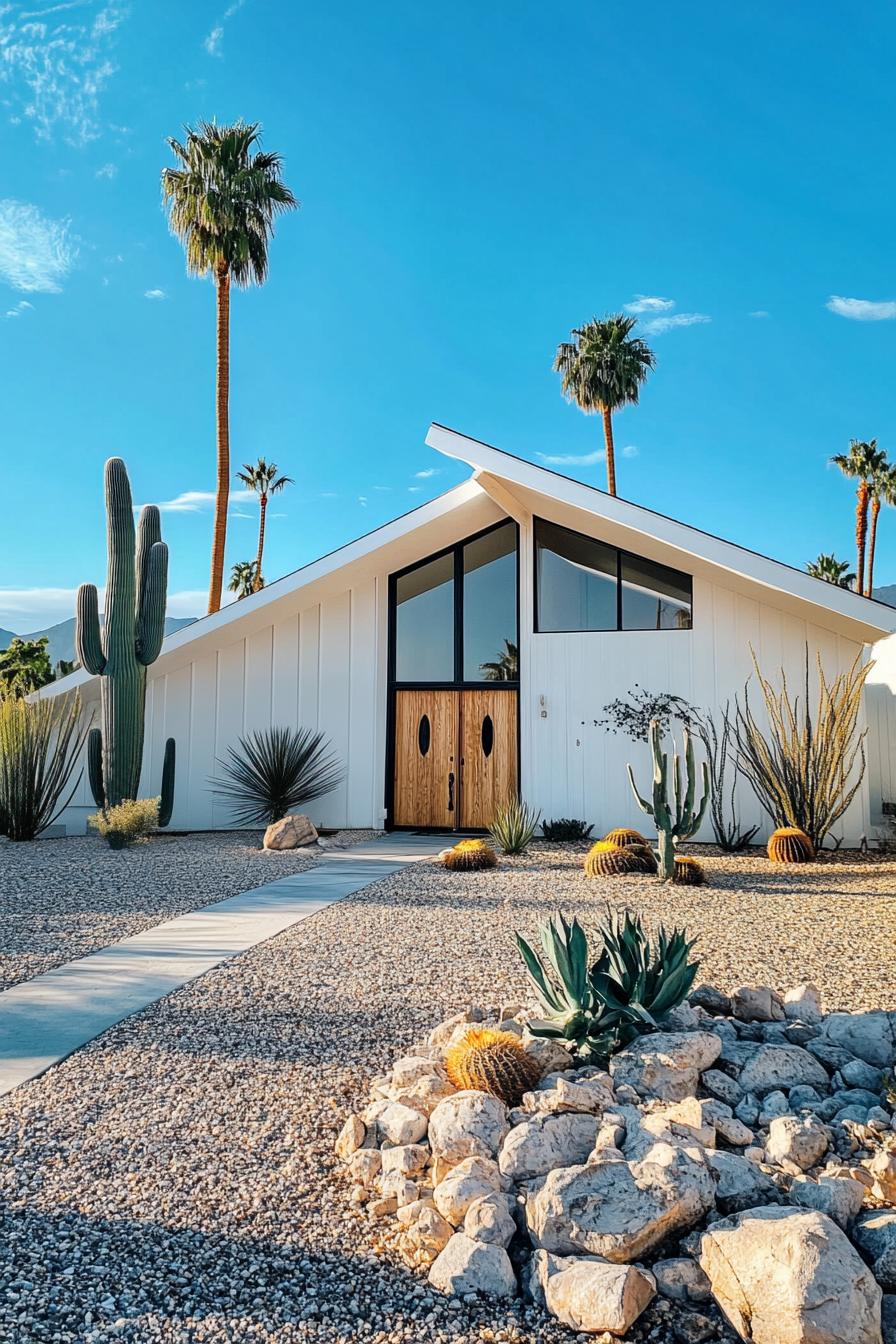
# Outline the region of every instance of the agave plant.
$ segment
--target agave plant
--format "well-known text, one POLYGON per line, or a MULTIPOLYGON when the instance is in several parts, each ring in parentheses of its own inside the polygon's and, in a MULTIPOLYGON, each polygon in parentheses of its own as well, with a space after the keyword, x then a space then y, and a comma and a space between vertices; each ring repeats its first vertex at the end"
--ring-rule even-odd
POLYGON ((229 749, 227 759, 216 762, 226 779, 211 781, 212 792, 230 802, 235 824, 239 826, 267 825, 281 819, 292 809, 329 793, 343 781, 344 773, 323 732, 279 727, 254 732, 229 749))
POLYGON ((527 806, 520 798, 516 797, 498 808, 489 831, 489 837, 495 846, 506 854, 519 854, 524 853, 532 839, 539 822, 540 813, 527 806))
POLYGON ((623 919, 608 911, 607 923, 601 930, 603 948, 591 966, 587 937, 576 918, 569 924, 559 912, 541 926, 542 957, 517 933, 517 944, 547 1018, 529 1021, 532 1035, 567 1040, 579 1064, 606 1059, 641 1033, 657 1029, 665 1015, 684 1001, 693 983, 700 962, 688 960, 695 942, 687 940, 683 930, 674 929, 670 936, 661 925, 654 945, 644 929, 640 919, 626 911, 623 919))

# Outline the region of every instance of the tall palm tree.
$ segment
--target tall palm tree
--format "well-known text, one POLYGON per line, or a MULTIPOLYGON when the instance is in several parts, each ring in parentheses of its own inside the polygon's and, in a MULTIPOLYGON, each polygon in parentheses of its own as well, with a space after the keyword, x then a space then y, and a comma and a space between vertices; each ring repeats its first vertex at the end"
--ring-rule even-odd
POLYGON ((228 585, 228 590, 237 594, 238 601, 248 596, 263 586, 263 582, 256 586, 255 580, 256 576, 256 567, 254 561, 238 562, 232 566, 231 575, 228 585))
POLYGON ((179 165, 162 170, 162 197, 168 208, 171 231, 184 243, 188 273, 213 277, 216 287, 217 329, 216 410, 217 442, 217 484, 208 610, 215 613, 221 604, 230 477, 229 436, 229 324, 231 283, 242 287, 265 282, 268 270, 268 246, 273 233, 273 221, 278 214, 297 207, 298 202, 282 180, 282 156, 259 150, 259 124, 239 121, 231 125, 200 122, 195 129, 187 127, 184 143, 170 137, 167 141, 179 165))
POLYGON ((849 453, 836 455, 830 460, 848 477, 857 480, 856 501, 856 531, 857 565, 856 591, 863 594, 865 581, 865 557, 870 489, 869 484, 875 473, 882 469, 886 461, 885 454, 877 448, 876 438, 869 441, 851 440, 849 453))
POLYGON ((259 458, 255 465, 244 464, 243 470, 237 473, 237 478, 258 495, 260 511, 258 546, 255 567, 255 591, 263 586, 262 569, 265 534, 266 510, 269 496, 281 491, 286 485, 293 483, 290 477, 277 475, 278 468, 276 463, 267 463, 263 458, 259 458))
POLYGON ((896 467, 885 460, 882 466, 874 472, 869 481, 870 509, 870 530, 868 552, 868 571, 865 595, 871 597, 873 587, 873 576, 878 518, 882 503, 892 506, 896 504, 896 467))
POLYGON ((852 588, 855 583, 856 575, 849 571, 848 561, 840 562, 833 553, 820 553, 816 560, 808 563, 806 567, 807 571, 811 576, 844 588, 852 588))
POLYGON ((655 355, 641 338, 630 335, 637 320, 621 313, 593 319, 571 333, 574 341, 561 343, 557 350, 553 367, 562 377, 562 393, 587 414, 598 412, 602 415, 606 450, 607 488, 611 495, 616 495, 615 458, 612 421, 613 412, 638 401, 640 388, 650 371, 655 367, 655 355))

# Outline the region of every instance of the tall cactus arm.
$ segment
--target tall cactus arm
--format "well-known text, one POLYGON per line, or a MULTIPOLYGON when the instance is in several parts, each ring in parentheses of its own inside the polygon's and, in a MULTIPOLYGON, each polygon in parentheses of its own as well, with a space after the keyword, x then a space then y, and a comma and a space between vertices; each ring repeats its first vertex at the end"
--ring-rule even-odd
POLYGON ((106 498, 108 567, 105 620, 105 645, 107 660, 119 667, 134 656, 136 605, 135 534, 130 486, 124 462, 119 458, 109 458, 105 468, 105 494, 106 498))
POLYGON ((89 730, 87 741, 87 769, 89 786, 97 807, 101 809, 105 808, 105 798, 103 782, 102 759, 102 736, 99 728, 94 727, 89 730))
POLYGON ((684 805, 684 815, 688 818, 692 818, 695 799, 696 781, 695 758, 693 741, 686 727, 683 732, 686 763, 687 789, 684 805))
POLYGON ((76 604, 76 620, 75 643, 77 659, 84 668, 93 675, 103 674, 106 662, 103 651, 102 638, 99 621, 97 588, 92 584, 82 584, 78 590, 76 604))
POLYGON ((135 639, 135 651, 138 661, 146 667, 154 662, 159 654, 165 631, 165 621, 168 561, 168 548, 163 541, 155 541, 150 548, 143 567, 143 574, 139 592, 135 639))
POLYGON ((153 505, 147 505, 142 508, 137 526, 136 557, 135 562, 138 603, 142 594, 146 576, 146 570, 151 549, 154 544, 162 540, 159 508, 153 505))
POLYGON ((163 763, 158 826, 165 827, 170 822, 173 809, 176 756, 175 740, 169 737, 166 742, 163 763))
POLYGON ((629 781, 636 800, 639 806, 647 815, 654 816, 654 810, 651 804, 641 796, 636 785, 632 767, 629 763, 627 769, 629 781))
POLYGON ((690 830, 690 835, 696 834, 702 824, 711 796, 711 782, 708 763, 704 760, 701 771, 703 795, 700 805, 690 830))

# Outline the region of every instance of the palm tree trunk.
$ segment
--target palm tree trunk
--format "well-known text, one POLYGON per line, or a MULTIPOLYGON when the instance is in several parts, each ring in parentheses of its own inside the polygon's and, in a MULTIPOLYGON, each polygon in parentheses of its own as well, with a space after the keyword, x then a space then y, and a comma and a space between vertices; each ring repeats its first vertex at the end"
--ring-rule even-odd
POLYGON ((262 564, 265 533, 265 524, 267 500, 266 494, 262 493, 260 497, 260 517, 258 547, 253 586, 253 591, 260 591, 263 585, 262 572, 262 564))
POLYGON ((609 494, 616 496, 615 456, 612 423, 612 414, 607 408, 602 408, 602 413, 606 451, 607 487, 609 494))
POLYGON ((856 591, 860 594, 864 594, 865 560, 865 547, 866 543, 869 493, 867 481, 860 480, 857 489, 856 520, 857 570, 856 591))
POLYGON ((229 415, 229 344, 230 278, 227 263, 219 263, 216 272, 217 330, 216 395, 217 475, 211 572, 208 607, 209 615, 221 609, 230 477, 229 415))
POLYGON ((868 553, 868 567, 867 586, 865 590, 865 595, 870 597, 872 594, 874 562, 875 556, 877 523, 881 505, 879 497, 875 494, 871 500, 871 520, 868 553))

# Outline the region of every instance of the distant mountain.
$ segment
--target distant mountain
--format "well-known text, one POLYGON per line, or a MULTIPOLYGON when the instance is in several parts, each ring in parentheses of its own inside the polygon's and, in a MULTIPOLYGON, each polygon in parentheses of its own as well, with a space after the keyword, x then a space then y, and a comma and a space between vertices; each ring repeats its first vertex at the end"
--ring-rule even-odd
POLYGON ((882 587, 873 589, 872 594, 875 599, 891 606, 896 607, 896 583, 882 587))
MULTIPOLYGON (((19 636, 24 639, 33 640, 46 636, 48 640, 48 653, 53 667, 60 660, 73 661, 75 657, 75 618, 74 617, 44 629, 19 636)), ((169 635, 194 622, 195 618, 181 618, 167 617, 165 621, 165 634, 169 635)), ((16 634, 12 632, 0 628, 0 650, 7 648, 16 634)))

